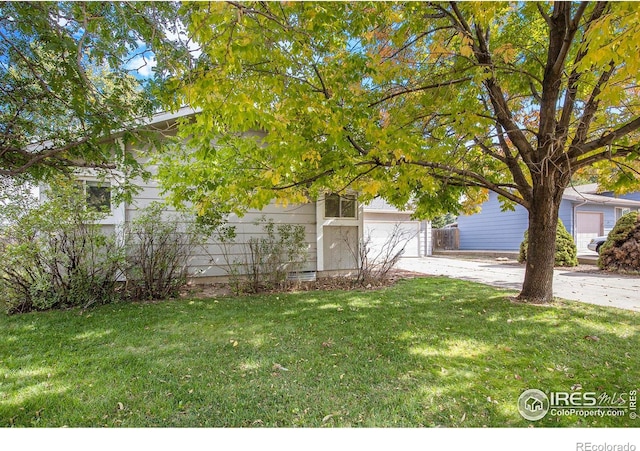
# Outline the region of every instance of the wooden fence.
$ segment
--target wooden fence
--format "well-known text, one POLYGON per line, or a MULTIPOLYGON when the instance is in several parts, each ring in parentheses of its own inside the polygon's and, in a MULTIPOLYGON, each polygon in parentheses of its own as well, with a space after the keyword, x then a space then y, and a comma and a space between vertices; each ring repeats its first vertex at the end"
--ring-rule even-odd
POLYGON ((432 246, 433 250, 459 250, 459 230, 454 227, 450 228, 432 229, 432 246))

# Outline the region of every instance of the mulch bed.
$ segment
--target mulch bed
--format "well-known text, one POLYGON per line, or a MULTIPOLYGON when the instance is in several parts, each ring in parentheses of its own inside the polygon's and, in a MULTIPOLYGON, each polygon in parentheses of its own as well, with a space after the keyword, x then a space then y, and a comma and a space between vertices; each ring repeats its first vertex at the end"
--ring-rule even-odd
MULTIPOLYGON (((328 291, 332 290, 353 291, 360 291, 375 290, 391 286, 400 280, 418 278, 431 277, 425 274, 404 270, 395 269, 389 272, 386 278, 362 284, 357 282, 355 279, 347 277, 328 277, 320 278, 314 281, 294 282, 280 289, 266 289, 260 292, 261 293, 303 292, 312 291, 328 291)), ((228 283, 217 283, 213 284, 188 284, 181 290, 180 297, 198 298, 199 299, 226 296, 230 296, 234 294, 228 283)))

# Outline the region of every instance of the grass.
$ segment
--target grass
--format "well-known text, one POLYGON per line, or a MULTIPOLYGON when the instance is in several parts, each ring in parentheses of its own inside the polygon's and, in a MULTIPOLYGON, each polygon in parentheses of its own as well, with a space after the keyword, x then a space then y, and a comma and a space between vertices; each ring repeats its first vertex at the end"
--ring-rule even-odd
POLYGON ((141 427, 362 427, 638 426, 640 421, 623 418, 546 417, 534 424, 519 417, 516 401, 523 390, 568 391, 580 384, 583 391, 627 392, 639 388, 640 360, 639 317, 638 313, 563 301, 548 307, 512 304, 507 297, 510 293, 482 285, 442 278, 408 280, 381 291, 310 292, 202 300, 186 299, 157 303, 108 305, 84 312, 73 310, 0 317, 0 426, 141 427))

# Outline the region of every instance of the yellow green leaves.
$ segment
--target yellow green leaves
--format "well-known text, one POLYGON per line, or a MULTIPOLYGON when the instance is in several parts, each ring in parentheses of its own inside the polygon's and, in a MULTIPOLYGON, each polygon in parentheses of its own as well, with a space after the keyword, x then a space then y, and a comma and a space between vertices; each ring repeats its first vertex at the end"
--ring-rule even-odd
POLYGON ((501 58, 504 63, 506 64, 514 62, 517 53, 517 49, 510 43, 505 43, 494 50, 494 55, 501 58))
POLYGON ((461 38, 461 42, 460 53, 463 57, 468 58, 472 57, 473 53, 473 42, 472 38, 465 34, 463 34, 461 38))
MULTIPOLYGON (((414 198, 421 214, 470 207, 485 199, 486 189, 495 190, 513 202, 526 203, 526 195, 543 164, 555 168, 567 163, 582 165, 601 157, 598 145, 568 160, 572 142, 590 143, 638 118, 640 104, 634 82, 640 58, 624 56, 638 53, 638 8, 630 4, 612 4, 600 18, 590 19, 598 6, 589 4, 563 54, 558 54, 560 71, 548 70, 549 52, 563 48, 563 36, 572 36, 570 32, 550 32, 566 22, 546 19, 566 7, 565 3, 546 4, 491 2, 475 3, 377 2, 373 3, 254 2, 185 5, 192 40, 202 44, 203 54, 192 70, 177 74, 171 82, 171 96, 202 110, 201 115, 181 129, 181 138, 199 150, 164 159, 166 184, 178 193, 176 198, 232 204, 233 209, 258 208, 273 200, 283 204, 300 201, 326 190, 358 189, 365 198, 380 195, 398 204, 414 198), (583 137, 575 137, 580 126, 586 131, 583 137), (561 41, 550 43, 552 36, 561 36, 561 41), (550 125, 540 132, 544 120, 550 125)), ((627 155, 637 139, 616 137, 615 157, 627 155)), ((569 4, 568 16, 573 17, 581 10, 579 4, 569 4)))
POLYGON ((579 70, 586 71, 593 67, 603 67, 612 62, 617 66, 621 66, 621 70, 628 76, 638 80, 640 69, 640 59, 632 56, 640 54, 640 9, 634 2, 611 2, 604 13, 598 20, 591 23, 585 35, 580 51, 587 53, 578 66, 579 70))
POLYGON ((364 194, 369 196, 372 198, 376 196, 383 185, 381 181, 377 180, 373 180, 369 182, 365 184, 364 184, 361 190, 364 194))
POLYGON ((320 153, 315 150, 311 150, 307 152, 306 152, 302 155, 302 159, 303 161, 307 161, 312 164, 315 164, 316 169, 317 168, 321 159, 321 157, 320 153))

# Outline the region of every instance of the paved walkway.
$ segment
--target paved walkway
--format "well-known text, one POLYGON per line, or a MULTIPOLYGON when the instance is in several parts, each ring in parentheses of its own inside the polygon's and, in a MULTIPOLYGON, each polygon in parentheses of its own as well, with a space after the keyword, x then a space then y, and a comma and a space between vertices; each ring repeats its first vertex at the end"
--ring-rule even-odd
MULTIPOLYGON (((554 271, 554 296, 561 298, 606 306, 610 306, 640 312, 640 277, 614 275, 599 271, 593 266, 586 269, 558 269, 554 271)), ((507 262, 484 260, 455 259, 442 257, 426 257, 422 258, 402 258, 398 265, 399 268, 431 275, 437 275, 473 281, 504 288, 520 290, 524 276, 524 266, 511 261, 507 262)))

